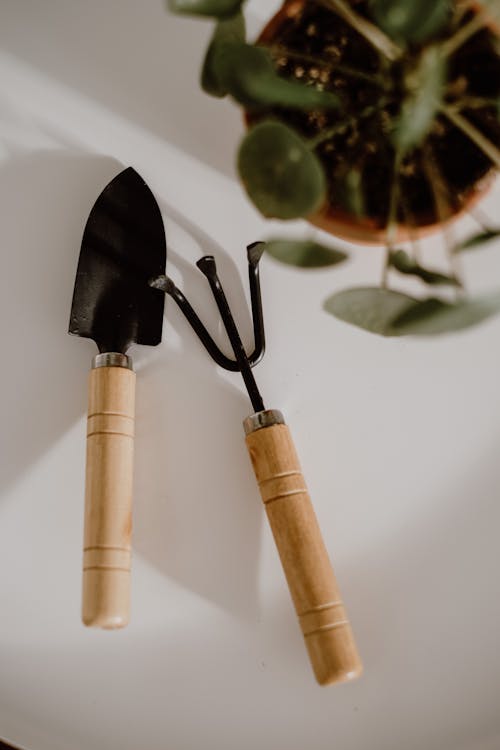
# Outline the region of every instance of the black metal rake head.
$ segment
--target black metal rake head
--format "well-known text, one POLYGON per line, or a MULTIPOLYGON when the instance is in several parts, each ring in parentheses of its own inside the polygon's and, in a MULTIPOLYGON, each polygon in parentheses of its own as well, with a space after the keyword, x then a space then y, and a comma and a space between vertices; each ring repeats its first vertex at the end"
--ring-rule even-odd
POLYGON ((231 359, 222 352, 183 293, 168 276, 160 276, 150 280, 150 286, 162 291, 172 297, 186 318, 212 359, 224 369, 235 372, 241 372, 252 404, 256 412, 264 411, 264 404, 251 370, 263 357, 265 350, 265 338, 259 270, 259 263, 265 248, 265 242, 257 242, 247 245, 248 269, 254 337, 254 348, 251 354, 247 355, 218 275, 214 257, 209 255, 202 257, 196 264, 208 281, 218 308, 236 359, 231 359))

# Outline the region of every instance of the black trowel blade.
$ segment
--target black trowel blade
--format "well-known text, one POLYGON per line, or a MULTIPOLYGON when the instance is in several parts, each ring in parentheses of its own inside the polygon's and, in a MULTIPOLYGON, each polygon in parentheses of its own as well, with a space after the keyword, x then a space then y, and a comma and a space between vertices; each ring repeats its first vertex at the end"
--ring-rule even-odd
POLYGON ((149 286, 148 281, 152 278, 165 273, 166 259, 166 242, 162 216, 154 195, 139 174, 132 168, 127 168, 115 177, 101 193, 90 213, 83 236, 75 284, 69 328, 71 334, 93 339, 101 352, 125 352, 132 343, 155 346, 161 342, 165 296, 149 286))

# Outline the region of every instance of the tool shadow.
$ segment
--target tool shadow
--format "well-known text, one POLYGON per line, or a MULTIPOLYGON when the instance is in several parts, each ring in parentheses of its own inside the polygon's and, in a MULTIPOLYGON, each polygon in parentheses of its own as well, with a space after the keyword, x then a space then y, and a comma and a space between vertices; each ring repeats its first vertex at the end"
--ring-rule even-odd
MULTIPOLYGON (((241 619, 254 620, 258 615, 258 573, 262 510, 244 441, 242 420, 251 410, 247 396, 230 382, 219 368, 211 361, 173 301, 167 298, 164 340, 178 336, 179 350, 161 346, 153 365, 139 366, 137 402, 136 473, 134 531, 134 549, 163 573, 241 619)), ((196 258, 203 253, 214 253, 224 270, 224 281, 231 286, 233 302, 241 292, 235 309, 248 331, 250 316, 245 307, 245 297, 236 265, 214 241, 164 203, 163 208, 168 236, 174 234, 172 222, 183 229, 198 246, 192 249, 196 258)), ((217 340, 224 346, 215 305, 202 274, 175 251, 169 241, 168 270, 182 277, 180 283, 217 340)), ((239 382, 238 372, 227 376, 239 382)))
POLYGON ((215 377, 214 368, 200 362, 200 358, 183 350, 181 357, 175 355, 141 373, 137 391, 136 451, 134 502, 134 551, 151 563, 162 573, 242 619, 251 620, 257 616, 257 579, 260 548, 261 508, 244 443, 241 416, 245 407, 245 399, 240 393, 215 377))
POLYGON ((86 96, 131 122, 165 140, 226 175, 233 175, 232 154, 236 147, 241 129, 241 116, 236 108, 225 107, 207 97, 195 84, 199 75, 200 55, 207 41, 205 24, 189 23, 168 11, 163 2, 139 3, 135 0, 88 0, 84 12, 77 12, 64 0, 52 0, 36 23, 31 22, 29 11, 18 3, 2 3, 2 23, 0 27, 0 47, 52 79, 86 96), (92 55, 84 40, 92 39, 92 55), (234 148, 228 148, 228 140, 234 144, 234 148))
MULTIPOLYGON (((123 167, 113 158, 48 148, 16 156, 0 166, 0 204, 1 208, 0 239, 4 259, 1 277, 1 296, 3 308, 3 382, 0 493, 4 492, 86 412, 86 378, 95 347, 92 342, 82 342, 67 335, 71 298, 84 224, 96 197, 112 176, 123 167)), ((74 487, 75 497, 81 494, 81 487, 74 487)))
MULTIPOLYGON (((497 592, 499 506, 497 489, 500 479, 497 449, 500 435, 494 431, 483 452, 463 463, 454 477, 436 490, 435 501, 422 513, 415 509, 411 525, 397 534, 389 523, 386 536, 375 535, 371 544, 350 559, 338 560, 337 571, 365 666, 365 675, 353 684, 320 689, 314 682, 284 580, 267 603, 258 639, 246 627, 229 624, 222 629, 190 613, 165 619, 164 627, 145 629, 143 622, 109 638, 108 633, 93 631, 83 637, 76 620, 68 631, 68 603, 75 592, 68 582, 52 596, 50 612, 29 599, 25 626, 37 634, 26 639, 24 629, 13 642, 0 643, 1 672, 0 703, 13 735, 24 736, 24 745, 42 750, 76 747, 132 750, 143 746, 146 731, 150 750, 163 750, 168 735, 170 748, 198 748, 202 736, 210 737, 209 749, 232 750, 238 732, 238 750, 272 747, 266 741, 272 733, 284 739, 277 747, 351 750, 369 746, 375 750, 433 750, 500 747, 498 704, 500 657, 498 642, 500 607, 497 592), (196 705, 196 722, 185 719, 196 705), (255 715, 267 717, 265 723, 254 721, 255 715), (275 711, 265 714, 274 699, 275 711), (124 711, 124 706, 137 706, 137 710, 124 711), (38 732, 31 744, 29 731, 38 732), (39 736, 46 726, 47 738, 39 736), (391 715, 390 723, 379 718, 391 715)), ((42 555, 43 564, 32 572, 42 590, 47 580, 56 580, 61 566, 57 555, 47 561, 42 555)), ((381 489, 372 497, 352 498, 361 508, 385 496, 381 489)))

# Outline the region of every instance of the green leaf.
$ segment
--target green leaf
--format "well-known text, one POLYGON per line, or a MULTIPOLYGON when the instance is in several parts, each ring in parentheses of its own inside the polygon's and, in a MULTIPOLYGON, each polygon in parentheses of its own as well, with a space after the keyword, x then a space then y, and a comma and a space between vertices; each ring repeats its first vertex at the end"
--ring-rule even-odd
POLYGON ((396 41, 410 43, 419 43, 427 41, 438 34, 445 26, 451 15, 451 3, 447 0, 372 0, 373 16, 380 28, 396 41))
POLYGON ((264 216, 286 220, 307 216, 319 208, 326 198, 326 182, 323 169, 318 159, 296 132, 281 123, 273 121, 263 121, 250 130, 241 144, 238 156, 238 170, 250 199, 264 216))
POLYGON ((336 265, 345 261, 349 256, 343 251, 325 246, 313 241, 296 241, 289 239, 272 239, 266 242, 266 252, 276 260, 282 263, 303 268, 322 268, 336 265))
POLYGON ((363 217, 365 214, 365 202, 363 190, 362 173, 359 169, 353 168, 347 174, 344 182, 345 186, 344 202, 348 210, 356 217, 363 217))
POLYGON ((445 58, 441 54, 439 47, 435 46, 428 49, 423 53, 416 68, 407 75, 405 83, 409 94, 405 99, 393 134, 393 139, 396 147, 404 154, 421 143, 427 135, 431 128, 443 99, 447 71, 445 58))
POLYGON ((282 78, 275 70, 269 51, 261 47, 236 42, 217 45, 214 52, 212 65, 221 87, 226 90, 237 102, 250 109, 272 106, 281 106, 308 110, 316 108, 334 109, 339 107, 339 99, 335 94, 319 90, 314 86, 282 78))
POLYGON ((483 246, 486 243, 492 240, 500 238, 500 230, 484 230, 486 231, 470 237, 466 240, 458 245, 454 249, 454 253, 457 253, 472 249, 476 249, 483 246))
POLYGON ((403 250, 397 250, 390 253, 390 265, 402 274, 418 277, 428 285, 449 285, 457 287, 461 286, 460 282, 456 277, 448 275, 423 267, 414 260, 403 250))
POLYGON ((407 334, 428 336, 460 331, 476 325, 500 312, 500 291, 478 298, 468 299, 452 304, 434 298, 418 301, 393 319, 393 328, 401 335, 407 334))
POLYGON ((237 14, 227 19, 220 20, 217 24, 213 35, 208 47, 202 67, 201 80, 202 89, 207 93, 212 96, 220 98, 224 97, 228 94, 228 90, 221 82, 216 67, 216 63, 218 55, 218 51, 222 45, 229 43, 240 42, 244 42, 246 34, 245 21, 243 14, 240 10, 237 14))
POLYGON ((180 14, 195 15, 218 18, 221 19, 226 18, 235 14, 239 11, 243 4, 244 0, 168 0, 168 7, 170 11, 180 14))
POLYGON ((393 320, 409 307, 416 303, 415 299, 407 295, 391 290, 375 287, 367 287, 344 290, 331 296, 324 304, 324 309, 331 314, 341 320, 373 333, 385 336, 394 336, 399 334, 392 326, 393 320))

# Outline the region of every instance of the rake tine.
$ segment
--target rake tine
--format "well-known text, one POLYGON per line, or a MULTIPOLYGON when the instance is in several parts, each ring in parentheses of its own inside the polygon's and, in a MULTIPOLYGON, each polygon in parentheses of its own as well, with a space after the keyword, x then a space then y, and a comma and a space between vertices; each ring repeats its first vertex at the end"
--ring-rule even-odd
POLYGON ((174 300, 193 329, 201 342, 209 354, 216 363, 223 368, 230 371, 238 372, 240 368, 236 361, 227 357, 220 349, 183 293, 168 276, 160 276, 150 281, 150 286, 162 291, 168 295, 174 300))
POLYGON ((242 342, 240 337, 225 294, 217 274, 216 264, 213 256, 204 256, 196 264, 208 280, 234 352, 237 362, 255 412, 259 412, 264 411, 265 407, 254 377, 242 342))

